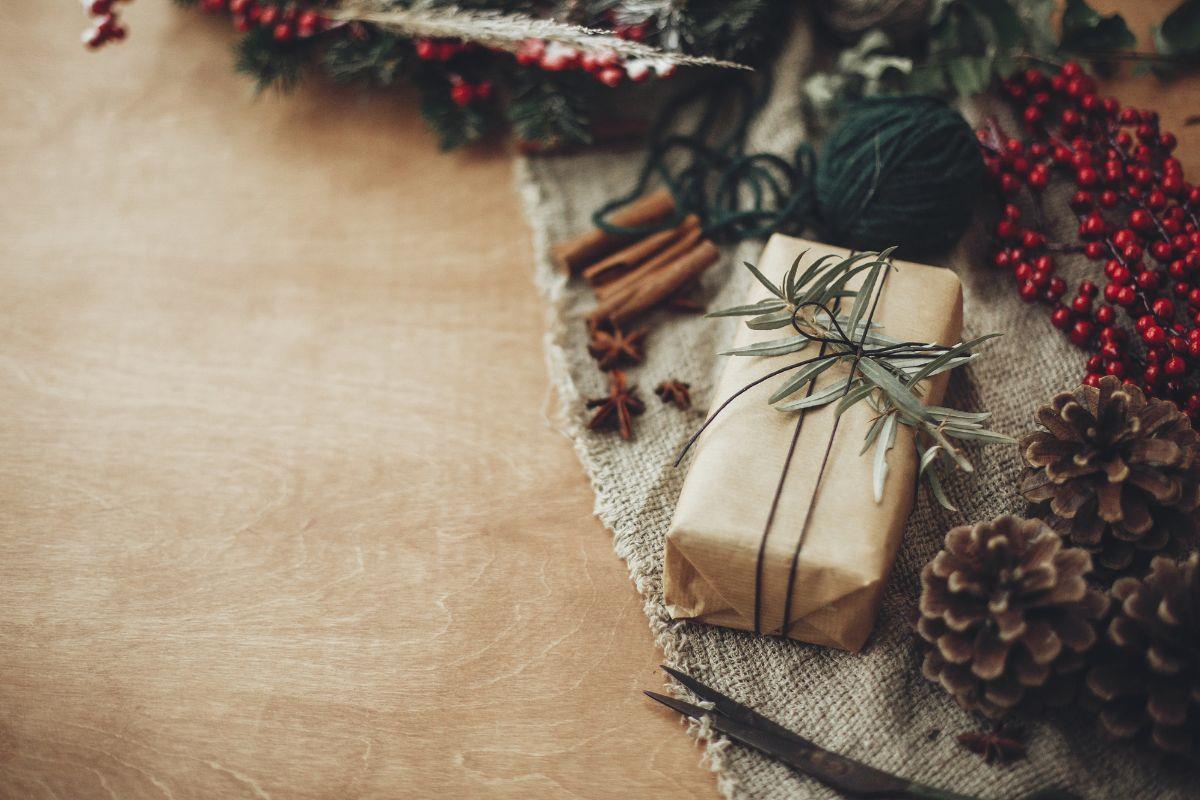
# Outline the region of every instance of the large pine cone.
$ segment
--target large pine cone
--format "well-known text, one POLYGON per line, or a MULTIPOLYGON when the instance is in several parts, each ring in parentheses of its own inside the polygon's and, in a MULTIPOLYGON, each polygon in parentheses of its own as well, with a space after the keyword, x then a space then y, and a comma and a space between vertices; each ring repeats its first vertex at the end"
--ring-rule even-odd
POLYGON ((1147 398, 1137 388, 1123 385, 1115 376, 1105 376, 1098 388, 1084 385, 1072 392, 1061 393, 1035 415, 1043 429, 1025 436, 1019 444, 1024 459, 1031 468, 1022 481, 1021 493, 1044 513, 1049 524, 1073 544, 1091 551, 1102 568, 1124 570, 1133 563, 1137 551, 1152 553, 1176 547, 1194 536, 1196 507, 1200 506, 1200 437, 1172 402, 1147 398))
POLYGON ((1167 752, 1184 755, 1194 760, 1200 758, 1200 556, 1193 554, 1186 563, 1178 563, 1164 557, 1154 558, 1150 572, 1143 580, 1127 577, 1116 581, 1111 592, 1118 602, 1104 637, 1104 646, 1098 650, 1099 663, 1087 674, 1087 686, 1092 697, 1101 707, 1100 719, 1105 729, 1117 737, 1128 738, 1148 730, 1155 745, 1167 752))
POLYGON ((963 707, 991 718, 1002 718, 1031 694, 1050 705, 1063 705, 1071 700, 1084 669, 1083 655, 1098 639, 1095 622, 1102 618, 1109 603, 1103 594, 1086 583, 1085 576, 1091 569, 1091 557, 1084 549, 1063 547, 1061 538, 1042 521, 1003 516, 992 522, 954 528, 946 535, 945 548, 923 569, 918 633, 929 645, 923 665, 924 676, 940 683, 963 707))

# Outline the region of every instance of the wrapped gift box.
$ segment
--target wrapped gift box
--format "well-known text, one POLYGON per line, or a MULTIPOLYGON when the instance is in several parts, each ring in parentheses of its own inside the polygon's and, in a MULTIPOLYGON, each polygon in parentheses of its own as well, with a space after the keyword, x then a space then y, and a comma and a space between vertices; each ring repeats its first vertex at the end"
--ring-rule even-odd
MULTIPOLYGON (((664 587, 666 605, 671 617, 754 631, 757 580, 761 574, 759 632, 850 650, 860 650, 868 637, 915 498, 918 458, 908 426, 898 424, 895 446, 887 455, 889 470, 881 502, 874 502, 872 449, 859 455, 874 412, 867 402, 858 403, 842 415, 819 487, 816 477, 834 426, 836 403, 803 412, 780 412, 766 400, 792 373, 781 374, 750 390, 723 410, 698 441, 666 541, 664 587), (760 574, 759 553, 780 474, 787 462, 788 472, 762 553, 760 574), (788 632, 781 631, 794 557, 788 632), (806 415, 789 463, 788 452, 801 414, 806 415), (805 515, 811 505, 811 518, 801 543, 805 515)), ((959 342, 962 325, 962 291, 957 277, 949 270, 895 260, 873 319, 891 337, 950 345, 959 342)), ((753 380, 787 363, 816 355, 818 344, 799 353, 776 358, 726 356, 713 407, 753 380)), ((827 253, 849 254, 846 250, 777 234, 769 242, 757 267, 771 280, 779 283, 798 254, 807 249, 805 265, 827 253)), ((753 331, 740 322, 734 347, 781 337, 786 331, 753 331)), ((930 380, 923 401, 937 404, 943 396, 947 373, 930 380)), ((846 376, 849 367, 838 364, 818 377, 818 389, 846 376)), ((765 298, 765 289, 754 281, 747 304, 765 298)))

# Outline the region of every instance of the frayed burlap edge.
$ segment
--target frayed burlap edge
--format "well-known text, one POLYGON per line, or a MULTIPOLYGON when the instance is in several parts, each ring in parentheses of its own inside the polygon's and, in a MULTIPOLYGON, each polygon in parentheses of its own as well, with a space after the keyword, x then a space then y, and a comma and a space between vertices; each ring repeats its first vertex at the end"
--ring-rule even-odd
MULTIPOLYGON (((565 336, 567 275, 555 269, 549 257, 548 227, 539 221, 539 187, 530 172, 528 159, 522 156, 516 159, 514 172, 515 184, 526 217, 531 223, 534 258, 534 283, 545 305, 544 357, 550 385, 543 411, 549 425, 571 441, 595 495, 593 512, 612 536, 614 552, 627 564, 629 577, 643 601, 643 609, 655 642, 668 666, 690 673, 696 671, 689 659, 689 640, 656 599, 662 596, 662 576, 643 560, 627 534, 618 529, 614 522, 615 510, 608 499, 612 496, 596 471, 581 438, 587 429, 570 410, 579 406, 585 399, 570 374, 565 336)), ((730 741, 714 731, 706 719, 703 723, 688 721, 687 734, 703 746, 700 763, 715 774, 719 793, 730 800, 738 800, 737 783, 726 773, 724 755, 730 741)), ((691 699, 688 694, 672 685, 672 692, 682 699, 691 699)))

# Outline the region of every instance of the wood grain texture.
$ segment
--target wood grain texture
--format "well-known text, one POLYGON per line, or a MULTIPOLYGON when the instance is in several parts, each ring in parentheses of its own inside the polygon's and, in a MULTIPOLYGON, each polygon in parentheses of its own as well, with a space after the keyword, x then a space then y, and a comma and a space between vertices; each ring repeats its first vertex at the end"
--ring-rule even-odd
POLYGON ((129 6, 130 42, 95 54, 82 52, 79 4, 15 0, 0 30, 0 488, 0 798, 675 798, 715 796, 714 783, 676 719, 651 707, 637 690, 661 685, 648 624, 607 534, 591 515, 592 498, 570 445, 544 422, 543 312, 530 281, 528 234, 517 208, 509 158, 501 152, 440 155, 406 95, 365 95, 314 86, 288 98, 253 98, 246 80, 231 73, 228 24, 154 0, 129 6))

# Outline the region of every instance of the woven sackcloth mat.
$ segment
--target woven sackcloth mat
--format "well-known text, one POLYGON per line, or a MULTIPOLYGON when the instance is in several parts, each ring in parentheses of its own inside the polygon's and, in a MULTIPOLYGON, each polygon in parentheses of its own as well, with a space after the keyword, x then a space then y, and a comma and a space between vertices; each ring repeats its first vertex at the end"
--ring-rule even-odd
MULTIPOLYGON (((863 652, 854 654, 668 618, 662 600, 663 543, 685 472, 671 465, 682 444, 703 420, 720 365, 715 353, 730 340, 736 322, 663 314, 653 320, 646 363, 630 372, 648 405, 631 442, 586 430, 585 398, 603 396, 607 383, 587 353, 583 316, 594 300, 580 281, 569 282, 548 260, 549 246, 589 227, 591 211, 631 186, 643 152, 524 159, 518 163, 518 184, 533 232, 538 285, 548 305, 547 363, 556 396, 554 422, 572 440, 596 494, 596 514, 613 533, 615 551, 626 561, 665 660, 827 747, 910 779, 985 798, 1014 798, 1052 784, 1090 798, 1193 798, 1185 777, 1162 771, 1153 759, 1127 746, 1103 741, 1082 713, 1065 713, 1024 723, 1030 756, 1010 767, 989 766, 954 742, 956 734, 983 726, 922 676, 916 640, 907 623, 919 593, 919 571, 938 549, 947 530, 965 519, 938 507, 923 490, 911 516, 873 635, 863 652), (658 402, 651 389, 668 377, 691 383, 696 408, 686 414, 658 402)), ((1020 302, 1007 276, 984 267, 983 255, 965 245, 947 261, 964 282, 966 337, 997 330, 1005 333, 974 366, 953 378, 947 403, 958 408, 991 410, 995 429, 1015 437, 1031 428, 1034 407, 1080 379, 1081 354, 1049 327, 1043 309, 1020 302)), ((704 756, 728 798, 833 798, 836 793, 748 749, 710 740, 704 756)), ((799 84, 809 65, 809 36, 801 24, 777 60, 772 99, 752 127, 749 150, 790 154, 805 135, 799 107, 799 84)), ((976 453, 977 476, 948 480, 947 493, 966 518, 975 521, 1025 509, 1014 488, 1021 468, 1016 446, 998 446, 976 453)), ((763 243, 748 241, 707 274, 703 287, 710 309, 740 303, 751 278, 734 264, 757 259, 763 243)), ((692 725, 692 734, 707 738, 708 732, 692 725)))

